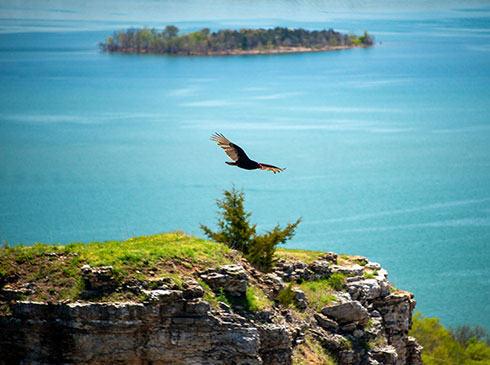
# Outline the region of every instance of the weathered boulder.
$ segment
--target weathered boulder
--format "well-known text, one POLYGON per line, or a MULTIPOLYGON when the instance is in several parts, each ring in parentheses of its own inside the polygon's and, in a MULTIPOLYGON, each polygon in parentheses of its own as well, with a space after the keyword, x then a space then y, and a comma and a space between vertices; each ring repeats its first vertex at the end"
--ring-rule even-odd
POLYGON ((187 299, 198 298, 202 297, 204 294, 204 290, 200 284, 196 281, 192 280, 193 281, 188 281, 183 283, 182 285, 183 289, 183 297, 187 299))
POLYGON ((313 261, 309 266, 309 270, 310 270, 312 274, 310 276, 309 280, 315 280, 327 278, 331 275, 331 272, 329 263, 325 260, 316 260, 318 261, 313 261))
POLYGON ((323 331, 325 330, 319 331, 315 330, 311 331, 318 339, 321 343, 324 348, 334 353, 340 353, 341 351, 348 350, 350 346, 350 341, 345 337, 339 334, 328 332, 330 331, 323 331))
POLYGON ((297 288, 293 288, 294 295, 293 300, 294 304, 298 309, 302 310, 306 309, 308 303, 307 298, 304 292, 301 290, 297 288))
POLYGON ((362 306, 360 302, 356 301, 347 302, 325 307, 322 309, 321 313, 333 319, 337 322, 342 323, 349 323, 353 322, 360 323, 364 323, 368 321, 369 317, 368 311, 362 306))
POLYGON ((355 322, 351 322, 346 324, 341 327, 341 331, 344 333, 348 333, 349 334, 353 332, 357 328, 357 324, 355 322))
POLYGON ((363 267, 357 264, 350 266, 332 265, 331 264, 330 269, 332 273, 340 273, 349 276, 362 276, 364 271, 363 267))
POLYGON ((332 263, 337 263, 338 255, 336 253, 332 252, 326 252, 322 257, 323 259, 332 263))
POLYGON ((237 296, 245 294, 247 286, 250 280, 248 275, 242 265, 226 265, 217 270, 210 270, 200 275, 201 279, 214 290, 218 290, 222 289, 232 295, 237 296))
POLYGON ((151 302, 160 303, 164 303, 176 301, 183 299, 183 292, 180 290, 168 290, 158 289, 156 290, 142 290, 142 293, 147 296, 147 300, 151 302))
POLYGON ((307 280, 311 276, 312 272, 308 269, 308 265, 301 261, 287 261, 281 258, 277 263, 274 269, 274 273, 278 276, 285 281, 299 282, 303 280, 307 280))
POLYGON ((357 255, 353 255, 355 256, 350 256, 349 259, 351 261, 357 262, 358 264, 362 266, 366 265, 369 261, 366 257, 357 255))
POLYGON ((377 270, 381 269, 381 265, 379 263, 373 262, 369 262, 364 266, 367 268, 373 270, 377 270))
POLYGON ((114 289, 117 285, 115 281, 114 275, 114 271, 112 266, 105 266, 91 267, 89 264, 82 266, 81 270, 82 272, 82 277, 84 281, 85 287, 87 290, 98 291, 110 291, 114 289))
POLYGON ((339 327, 339 325, 333 320, 332 320, 325 316, 319 313, 315 313, 314 316, 319 326, 324 329, 328 331, 330 330, 332 331, 336 331, 339 327))
POLYGON ((332 273, 328 260, 320 258, 319 260, 316 260, 309 264, 307 264, 301 261, 287 261, 283 259, 279 260, 274 269, 274 275, 285 281, 293 281, 300 282, 306 280, 311 281, 309 280, 327 279, 332 273))
POLYGON ((283 287, 284 286, 284 282, 282 278, 276 274, 274 273, 269 273, 265 275, 264 278, 265 283, 266 283, 272 286, 279 286, 283 287))
POLYGON ((375 279, 366 279, 357 277, 356 280, 349 281, 348 286, 348 291, 351 296, 354 300, 372 300, 381 297, 389 295, 390 291, 388 282, 383 280, 382 281, 375 279))
POLYGON ((202 316, 207 314, 210 310, 210 305, 208 302, 201 299, 192 299, 194 300, 187 301, 185 304, 185 308, 186 312, 191 313, 202 316))
POLYGON ((374 360, 378 363, 380 364, 387 365, 396 364, 398 360, 398 355, 396 350, 393 346, 387 345, 384 347, 370 350, 369 355, 370 359, 374 360))

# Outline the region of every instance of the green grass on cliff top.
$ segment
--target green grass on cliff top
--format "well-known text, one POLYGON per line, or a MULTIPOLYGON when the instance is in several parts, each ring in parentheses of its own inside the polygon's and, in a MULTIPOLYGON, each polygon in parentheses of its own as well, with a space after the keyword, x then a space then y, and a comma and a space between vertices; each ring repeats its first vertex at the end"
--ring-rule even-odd
POLYGON ((223 265, 231 262, 227 257, 230 251, 226 245, 189 236, 178 232, 147 236, 143 236, 134 238, 121 242, 117 241, 101 243, 81 244, 72 244, 64 246, 64 250, 72 250, 82 256, 92 266, 112 265, 116 267, 134 264, 146 266, 158 265, 166 261, 175 261, 180 263, 195 264, 201 264, 207 266, 223 265))
POLYGON ((74 299, 83 288, 83 282, 81 278, 81 267, 87 263, 91 267, 113 265, 115 279, 121 283, 132 280, 144 280, 163 276, 180 277, 187 275, 191 276, 194 271, 221 266, 232 262, 230 250, 226 245, 193 237, 177 232, 132 238, 125 241, 94 242, 89 244, 79 243, 72 243, 65 245, 36 244, 32 246, 5 247, 0 249, 0 288, 7 287, 14 289, 33 287, 36 292, 35 299, 48 300, 74 299))
POLYGON ((279 259, 293 260, 297 260, 302 261, 308 264, 314 261, 319 259, 320 256, 324 256, 326 252, 320 251, 310 251, 306 250, 296 249, 276 248, 276 257, 279 259))
MULTIPOLYGON (((232 263, 236 259, 240 259, 241 255, 231 251, 229 247, 223 244, 193 237, 180 232, 174 232, 133 238, 123 241, 94 242, 89 244, 79 243, 72 243, 65 245, 36 244, 32 246, 20 246, 0 248, 0 291, 2 288, 26 294, 24 299, 48 301, 72 300, 79 299, 85 288, 81 268, 87 264, 93 267, 113 266, 113 279, 120 285, 131 281, 154 280, 163 277, 168 277, 178 284, 184 277, 195 277, 196 272, 232 263)), ((318 251, 295 250, 280 248, 276 252, 277 257, 289 260, 299 260, 310 263, 326 253, 318 251)), ((134 300, 135 298, 122 296, 110 300, 134 300)))
POLYGON ((229 261, 225 259, 231 250, 225 245, 193 237, 177 232, 137 237, 122 241, 94 242, 89 244, 79 243, 72 243, 65 245, 36 244, 32 246, 18 246, 0 249, 0 262, 4 264, 13 259, 18 263, 32 263, 39 257, 48 256, 52 257, 61 256, 70 256, 77 257, 76 261, 93 266, 111 265, 117 267, 122 267, 133 264, 148 266, 159 264, 164 260, 186 261, 191 263, 224 264, 229 261))

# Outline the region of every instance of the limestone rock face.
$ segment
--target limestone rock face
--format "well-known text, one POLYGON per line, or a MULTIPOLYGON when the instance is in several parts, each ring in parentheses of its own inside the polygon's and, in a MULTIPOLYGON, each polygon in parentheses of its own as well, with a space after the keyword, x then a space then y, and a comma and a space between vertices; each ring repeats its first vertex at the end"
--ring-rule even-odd
POLYGON ((382 316, 383 317, 384 325, 387 329, 399 331, 408 331, 411 327, 412 323, 410 314, 413 312, 415 305, 415 301, 413 298, 413 294, 408 292, 398 292, 389 295, 382 299, 377 300, 373 303, 382 316))
MULTIPOLYGON (((368 364, 401 365, 406 364, 421 365, 421 347, 408 333, 415 304, 413 294, 393 289, 387 279, 388 273, 377 264, 359 256, 344 266, 337 264, 337 254, 329 253, 309 264, 299 261, 280 260, 273 273, 259 273, 244 262, 202 272, 178 285, 163 277, 139 282, 124 283, 125 288, 137 294, 144 302, 99 303, 85 302, 48 304, 22 300, 5 287, 0 290, 0 302, 9 303, 11 312, 0 316, 0 365, 21 363, 44 364, 123 364, 244 365, 292 365, 293 348, 305 341, 306 336, 312 336, 343 365, 368 364), (260 285, 271 301, 292 281, 328 279, 334 273, 344 274, 344 287, 342 291, 333 291, 335 299, 320 311, 310 303, 306 292, 294 287, 293 310, 277 303, 257 312, 251 312, 233 302, 244 303, 248 285, 260 285), (205 300, 204 289, 195 279, 202 279, 216 293, 223 292, 231 301, 211 304, 205 300)), ((116 290, 112 267, 93 268, 88 265, 80 268, 88 290, 98 295, 116 290)))
POLYGON ((111 364, 116 362, 130 364, 231 364, 286 364, 291 362, 291 340, 286 327, 281 325, 258 327, 234 314, 220 315, 212 312, 208 303, 199 298, 188 301, 175 291, 155 290, 148 303, 77 303, 51 305, 44 303, 20 302, 14 305, 11 318, 2 317, 0 321, 2 364, 25 363, 111 364))

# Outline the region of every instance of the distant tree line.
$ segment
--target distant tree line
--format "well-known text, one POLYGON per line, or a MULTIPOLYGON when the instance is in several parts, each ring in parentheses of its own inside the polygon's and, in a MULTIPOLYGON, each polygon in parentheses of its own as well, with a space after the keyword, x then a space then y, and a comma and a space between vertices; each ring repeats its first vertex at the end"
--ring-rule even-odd
POLYGON ((486 365, 490 364, 490 340, 488 332, 485 328, 478 326, 472 327, 468 325, 463 325, 456 328, 451 328, 447 329, 442 326, 438 318, 429 318, 425 317, 419 312, 413 318, 413 325, 410 331, 410 335, 416 338, 417 342, 423 346, 422 357, 423 363, 427 365, 458 364, 481 365, 486 365))
POLYGON ((99 44, 103 51, 112 52, 149 53, 191 55, 224 54, 237 52, 242 53, 257 51, 265 52, 273 50, 295 47, 299 47, 314 50, 322 50, 334 47, 344 47, 369 46, 373 44, 373 38, 366 32, 361 36, 350 34, 342 34, 333 30, 310 31, 302 29, 291 29, 283 27, 277 27, 273 29, 256 29, 222 30, 212 33, 208 27, 198 31, 186 34, 179 34, 179 29, 175 26, 169 25, 162 31, 147 28, 137 29, 132 28, 116 32, 99 44))

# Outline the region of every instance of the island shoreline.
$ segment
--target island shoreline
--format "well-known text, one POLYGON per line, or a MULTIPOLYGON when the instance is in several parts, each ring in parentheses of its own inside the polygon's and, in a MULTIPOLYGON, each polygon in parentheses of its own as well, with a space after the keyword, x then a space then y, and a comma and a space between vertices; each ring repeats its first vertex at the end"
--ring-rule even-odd
POLYGON ((162 31, 146 28, 138 29, 131 28, 125 31, 114 32, 112 36, 107 37, 99 46, 103 52, 135 54, 158 54, 184 56, 208 56, 263 55, 303 53, 321 52, 370 47, 374 45, 373 37, 369 35, 366 30, 362 36, 351 34, 342 34, 333 30, 310 31, 302 29, 294 29, 277 27, 273 29, 258 29, 220 30, 212 33, 208 27, 188 34, 179 34, 178 28, 174 26, 168 26, 162 31))
POLYGON ((346 50, 361 48, 370 48, 375 45, 368 45, 360 44, 362 45, 338 46, 330 46, 318 48, 302 47, 282 47, 271 49, 260 49, 242 50, 238 49, 234 50, 218 51, 212 51, 204 53, 196 52, 181 52, 172 54, 155 52, 149 52, 145 50, 123 49, 108 51, 110 50, 104 51, 110 53, 137 54, 159 55, 174 56, 236 56, 259 55, 290 54, 311 53, 315 53, 346 50))

